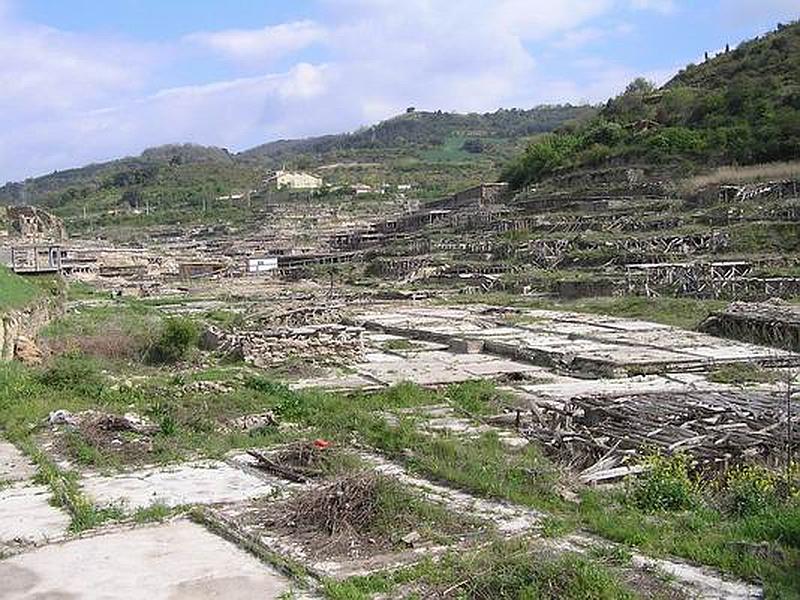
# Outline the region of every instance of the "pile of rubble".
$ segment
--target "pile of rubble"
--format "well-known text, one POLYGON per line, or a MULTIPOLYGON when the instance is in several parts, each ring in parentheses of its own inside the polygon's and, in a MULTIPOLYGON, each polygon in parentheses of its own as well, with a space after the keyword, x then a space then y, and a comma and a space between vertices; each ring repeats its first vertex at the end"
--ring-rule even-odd
POLYGON ((265 325, 284 328, 323 323, 333 323, 341 321, 345 314, 345 304, 330 305, 317 303, 296 307, 280 312, 271 311, 267 314, 254 316, 258 321, 265 325))
POLYGON ((7 209, 8 230, 11 235, 31 239, 60 241, 68 239, 65 226, 62 220, 43 209, 32 206, 8 206, 7 209))
POLYGON ((201 348, 208 350, 217 351, 230 358, 263 368, 277 366, 292 360, 304 360, 319 366, 327 366, 358 362, 362 359, 365 347, 362 328, 333 324, 323 324, 290 329, 277 329, 258 331, 246 331, 240 330, 229 332, 213 327, 206 328, 201 337, 201 348))

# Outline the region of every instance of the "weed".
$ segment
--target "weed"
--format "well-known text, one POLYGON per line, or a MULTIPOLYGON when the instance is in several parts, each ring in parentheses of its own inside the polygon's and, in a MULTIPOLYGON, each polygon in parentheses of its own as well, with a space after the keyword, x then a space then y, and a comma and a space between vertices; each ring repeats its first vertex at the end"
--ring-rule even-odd
POLYGON ((388 350, 412 350, 415 346, 410 340, 401 338, 402 339, 394 339, 386 341, 382 345, 383 349, 388 350))
POLYGON ((156 503, 147 507, 138 509, 131 517, 132 521, 138 524, 154 523, 156 522, 160 523, 165 521, 174 515, 186 509, 180 507, 174 508, 168 506, 160 503, 156 503))
POLYGON ((696 506, 699 498, 699 487, 690 474, 690 458, 685 455, 666 456, 656 453, 646 458, 644 462, 647 469, 645 473, 629 481, 629 492, 631 500, 636 507, 647 512, 685 510, 696 506))
POLYGON ((40 373, 38 378, 41 383, 60 390, 74 390, 89 395, 98 396, 106 383, 104 377, 95 361, 79 353, 71 353, 57 357, 40 373))
POLYGON ((26 449, 39 467, 34 481, 49 487, 53 495, 51 502, 56 506, 62 507, 68 510, 72 517, 70 531, 77 533, 95 528, 110 520, 120 520, 124 515, 123 511, 118 507, 113 506, 100 508, 96 506, 80 492, 77 473, 63 471, 59 468, 37 448, 31 444, 27 444, 26 449))
POLYGON ((542 536, 548 538, 555 538, 564 536, 572 530, 571 524, 565 519, 553 516, 548 516, 543 518, 540 523, 542 536))
POLYGON ((741 517, 762 514, 778 503, 778 493, 780 478, 777 474, 762 467, 752 465, 734 468, 727 473, 720 495, 722 507, 726 513, 741 517))

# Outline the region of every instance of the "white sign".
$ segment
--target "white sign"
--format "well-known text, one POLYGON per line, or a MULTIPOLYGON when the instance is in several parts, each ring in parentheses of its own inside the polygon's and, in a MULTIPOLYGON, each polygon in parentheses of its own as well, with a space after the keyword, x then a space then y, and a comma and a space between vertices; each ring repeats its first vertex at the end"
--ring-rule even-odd
POLYGON ((278 257, 265 257, 263 258, 254 258, 248 259, 248 273, 260 273, 278 269, 278 257))

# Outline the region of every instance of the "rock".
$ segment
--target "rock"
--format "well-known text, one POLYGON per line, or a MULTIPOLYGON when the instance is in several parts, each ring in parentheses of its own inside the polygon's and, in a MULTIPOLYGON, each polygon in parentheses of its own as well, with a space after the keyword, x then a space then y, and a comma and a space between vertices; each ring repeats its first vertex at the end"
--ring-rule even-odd
POLYGON ((202 350, 213 351, 219 349, 222 343, 225 333, 218 328, 213 326, 210 326, 201 333, 199 341, 199 346, 202 350))
POLYGON ((484 351, 484 340, 460 339, 455 339, 450 342, 450 351, 454 353, 467 354, 478 354, 484 351))
POLYGON ((251 415, 247 415, 231 420, 224 429, 230 431, 243 431, 249 434, 252 434, 264 429, 278 425, 277 417, 270 410, 263 413, 251 415))
POLYGON ((77 427, 79 421, 77 417, 68 411, 61 409, 50 412, 47 421, 50 426, 67 425, 71 427, 77 427))
POLYGON ((410 547, 414 547, 421 539, 421 535, 417 531, 413 531, 400 538, 402 539, 400 540, 405 544, 410 547))
POLYGON ((151 435, 155 433, 159 430, 159 426, 153 423, 144 417, 134 413, 125 413, 123 416, 123 420, 126 426, 126 428, 137 433, 148 435, 151 435))
POLYGON ((220 382, 212 381, 197 381, 186 385, 182 388, 184 392, 195 393, 218 393, 222 394, 231 392, 233 389, 220 382))
POLYGON ((19 337, 16 342, 14 352, 15 358, 26 365, 32 366, 41 364, 42 360, 42 352, 32 340, 26 337, 19 337))
POLYGON ((786 555, 780 548, 766 541, 762 542, 756 542, 737 541, 728 543, 730 547, 739 553, 747 555, 773 563, 779 563, 786 560, 786 555))

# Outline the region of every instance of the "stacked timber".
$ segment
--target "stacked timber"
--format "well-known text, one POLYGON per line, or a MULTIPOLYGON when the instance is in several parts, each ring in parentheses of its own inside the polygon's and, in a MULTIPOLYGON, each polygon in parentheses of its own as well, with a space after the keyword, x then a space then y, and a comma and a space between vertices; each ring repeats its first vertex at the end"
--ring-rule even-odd
POLYGON ((794 351, 800 351, 800 308, 787 304, 774 302, 764 303, 755 303, 735 302, 722 311, 714 313, 700 325, 700 331, 716 336, 739 340, 794 351))

